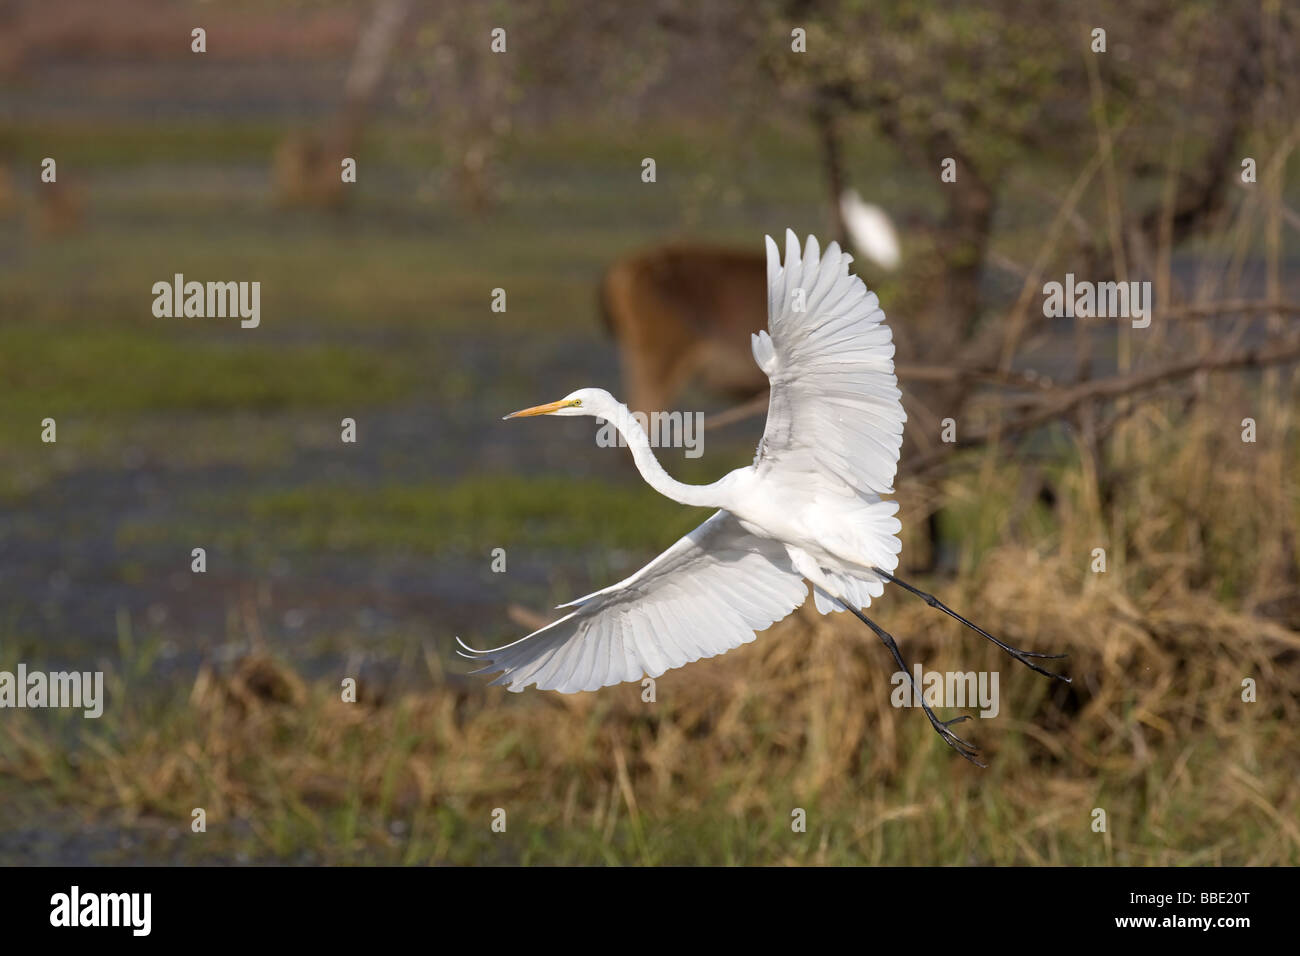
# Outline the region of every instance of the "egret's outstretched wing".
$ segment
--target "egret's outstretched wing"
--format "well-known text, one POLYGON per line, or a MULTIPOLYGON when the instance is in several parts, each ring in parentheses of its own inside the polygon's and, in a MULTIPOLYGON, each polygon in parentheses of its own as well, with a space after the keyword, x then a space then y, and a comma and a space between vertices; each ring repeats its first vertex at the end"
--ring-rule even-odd
POLYGON ((754 463, 760 475, 778 470, 829 490, 873 496, 892 492, 906 416, 894 372, 892 338, 875 294, 868 292, 862 280, 848 271, 851 258, 832 242, 821 256, 816 239, 810 235, 802 255, 793 232, 788 231, 785 264, 781 265, 775 241, 766 237, 770 330, 753 336, 754 358, 770 379, 771 391, 766 427, 754 463))
POLYGON ((780 543, 748 534, 730 512, 720 510, 630 578, 561 607, 576 607, 570 614, 518 641, 496 649, 477 651, 464 646, 463 656, 488 664, 480 671, 503 671, 492 683, 505 683, 512 692, 533 685, 566 693, 586 691, 647 676, 656 677, 668 670, 702 658, 715 656, 754 639, 756 632, 785 617, 805 600, 808 590, 780 543))

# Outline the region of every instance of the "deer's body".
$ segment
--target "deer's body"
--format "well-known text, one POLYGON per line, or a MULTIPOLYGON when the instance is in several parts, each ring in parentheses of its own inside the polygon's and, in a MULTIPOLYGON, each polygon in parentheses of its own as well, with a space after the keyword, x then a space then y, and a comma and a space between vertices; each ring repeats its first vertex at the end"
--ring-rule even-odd
POLYGON ((618 344, 629 408, 647 413, 667 408, 686 385, 694 380, 711 391, 737 398, 748 398, 767 388, 767 378, 753 360, 749 335, 767 326, 767 283, 763 256, 717 247, 680 244, 653 248, 621 259, 609 268, 602 282, 601 299, 606 322, 618 344))

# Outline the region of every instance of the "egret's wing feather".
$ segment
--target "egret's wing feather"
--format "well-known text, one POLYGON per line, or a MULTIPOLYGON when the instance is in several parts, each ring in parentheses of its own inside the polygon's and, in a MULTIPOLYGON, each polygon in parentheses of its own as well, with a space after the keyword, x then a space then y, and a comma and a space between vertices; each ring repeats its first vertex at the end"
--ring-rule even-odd
POLYGON ((756 632, 785 617, 805 600, 808 590, 780 543, 748 534, 733 515, 722 509, 628 579, 564 606, 576 608, 566 616, 512 644, 482 652, 465 647, 462 655, 487 664, 481 671, 503 671, 492 683, 504 683, 514 692, 531 685, 570 693, 653 676, 702 658, 715 656, 754 639, 756 632))
POLYGON ((893 366, 894 344, 876 295, 869 292, 861 279, 849 273, 851 258, 832 242, 821 255, 815 238, 810 236, 802 253, 793 232, 788 232, 784 266, 772 238, 766 238, 769 294, 769 330, 754 335, 754 358, 769 377, 771 390, 766 428, 754 462, 760 474, 779 472, 813 482, 825 490, 871 496, 892 493, 905 419, 893 366))

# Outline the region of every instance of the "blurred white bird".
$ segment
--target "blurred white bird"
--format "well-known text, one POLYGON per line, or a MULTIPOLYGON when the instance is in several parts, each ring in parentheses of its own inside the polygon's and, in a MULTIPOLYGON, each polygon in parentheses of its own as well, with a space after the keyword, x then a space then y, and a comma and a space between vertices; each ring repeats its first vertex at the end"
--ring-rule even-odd
POLYGON ((864 202, 856 190, 849 189, 841 194, 839 202, 841 216, 853 247, 874 262, 889 271, 898 267, 901 257, 899 240, 890 217, 878 206, 864 202))
MULTIPOLYGON (((788 231, 784 266, 772 238, 766 238, 769 330, 752 335, 753 356, 771 381, 767 424, 752 465, 736 469, 710 485, 696 486, 676 482, 657 462, 646 434, 627 408, 603 389, 583 388, 555 402, 517 411, 506 418, 542 415, 593 416, 611 422, 623 436, 644 479, 660 493, 683 504, 719 508, 709 519, 631 577, 561 607, 572 608, 566 616, 511 644, 482 652, 461 643, 462 655, 488 664, 479 671, 502 671, 494 681, 519 692, 529 685, 571 693, 639 679, 735 648, 803 604, 810 581, 819 612, 850 610, 878 636, 915 689, 913 677, 892 637, 862 613, 891 581, 961 621, 1037 672, 1069 681, 1035 663, 1034 659, 1062 657, 1013 649, 927 594, 894 577, 900 549, 897 504, 881 497, 892 493, 905 419, 893 367, 894 345, 876 296, 848 269, 851 259, 832 242, 823 256, 811 235, 801 254, 795 234, 788 231)), ((944 741, 976 764, 976 748, 947 729, 961 719, 940 722, 915 688, 927 716, 944 741)))

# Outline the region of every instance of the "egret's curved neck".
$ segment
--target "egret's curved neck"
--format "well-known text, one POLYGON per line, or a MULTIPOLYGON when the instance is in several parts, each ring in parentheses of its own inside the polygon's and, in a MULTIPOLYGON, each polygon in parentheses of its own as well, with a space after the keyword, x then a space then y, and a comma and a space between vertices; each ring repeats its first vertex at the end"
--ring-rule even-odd
POLYGON ((619 432, 630 449, 639 472, 649 485, 664 496, 687 505, 714 507, 726 507, 726 502, 723 496, 722 481, 706 485, 690 485, 679 482, 672 478, 659 463, 652 450, 645 431, 626 405, 618 404, 614 408, 600 413, 600 417, 606 418, 619 432))

